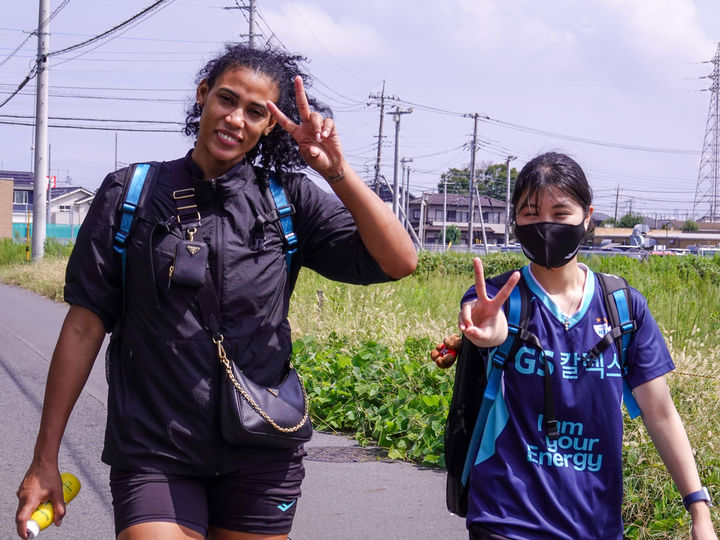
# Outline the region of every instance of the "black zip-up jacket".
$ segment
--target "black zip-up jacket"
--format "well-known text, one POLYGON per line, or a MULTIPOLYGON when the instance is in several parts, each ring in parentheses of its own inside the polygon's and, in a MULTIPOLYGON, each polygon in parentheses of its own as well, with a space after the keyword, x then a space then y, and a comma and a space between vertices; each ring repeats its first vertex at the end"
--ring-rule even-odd
POLYGON ((299 244, 289 276, 280 232, 270 224, 265 227, 264 251, 254 250, 253 231, 257 216, 272 210, 255 177, 268 173, 243 162, 219 178, 206 181, 188 153, 185 158, 159 164, 158 175, 150 195, 135 218, 128 245, 124 301, 120 258, 113 245, 126 175, 126 169, 108 175, 97 194, 81 228, 66 272, 65 301, 91 309, 101 318, 107 331, 119 333, 112 347, 109 382, 108 413, 103 461, 122 470, 156 471, 178 474, 205 475, 233 471, 239 460, 256 457, 259 450, 230 446, 220 436, 217 406, 223 369, 199 311, 195 288, 172 284, 169 269, 182 234, 176 218, 177 210, 171 193, 176 190, 194 186, 202 222, 193 239, 208 243, 210 272, 221 302, 221 329, 227 354, 253 381, 268 385, 279 381, 291 353, 291 336, 287 317, 290 297, 299 266, 306 266, 331 279, 364 285, 389 280, 364 247, 351 216, 336 197, 321 190, 302 174, 284 174, 279 177, 296 212, 292 219, 299 244))

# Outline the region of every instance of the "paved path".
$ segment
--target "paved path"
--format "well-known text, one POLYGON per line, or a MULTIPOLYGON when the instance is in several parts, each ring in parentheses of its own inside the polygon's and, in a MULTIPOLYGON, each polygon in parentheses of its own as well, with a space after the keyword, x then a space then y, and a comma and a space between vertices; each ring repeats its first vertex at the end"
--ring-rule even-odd
MULTIPOLYGON (((307 447, 306 476, 291 535, 291 540, 420 539, 467 539, 463 520, 446 512, 444 499, 445 476, 443 471, 421 468, 407 463, 383 461, 372 450, 362 449, 351 439, 317 432, 307 447)), ((39 421, 47 368, 67 307, 14 287, 0 285, 0 487, 0 540, 15 538, 14 519, 17 503, 15 492, 30 460, 39 421)), ((68 506, 68 513, 61 528, 43 531, 42 538, 63 538, 76 540, 113 538, 112 511, 107 480, 109 469, 100 460, 105 420, 107 387, 104 378, 103 349, 71 418, 60 453, 61 470, 73 472, 84 482, 81 494, 68 506)))

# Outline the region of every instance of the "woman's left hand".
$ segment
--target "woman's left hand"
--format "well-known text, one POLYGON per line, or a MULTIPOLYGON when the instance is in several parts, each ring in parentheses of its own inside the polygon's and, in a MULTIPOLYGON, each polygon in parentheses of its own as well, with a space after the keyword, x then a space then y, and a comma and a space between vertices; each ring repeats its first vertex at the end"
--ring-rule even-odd
POLYGON ((340 142, 334 122, 332 118, 324 118, 319 113, 311 111, 304 89, 302 78, 298 75, 294 81, 297 107, 301 121, 300 126, 287 117, 272 101, 268 101, 266 105, 278 124, 284 129, 296 140, 301 154, 309 166, 319 173, 327 180, 332 181, 333 177, 344 174, 345 162, 340 142))

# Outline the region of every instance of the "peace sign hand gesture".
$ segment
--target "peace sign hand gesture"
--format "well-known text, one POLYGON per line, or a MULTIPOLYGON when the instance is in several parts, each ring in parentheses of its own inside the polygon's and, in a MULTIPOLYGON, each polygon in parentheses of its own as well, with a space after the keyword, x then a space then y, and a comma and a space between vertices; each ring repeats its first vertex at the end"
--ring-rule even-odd
POLYGON ((464 303, 459 314, 459 328, 470 341, 479 347, 490 348, 500 345, 505 341, 508 331, 507 320, 502 307, 519 281, 520 273, 515 271, 493 299, 488 299, 486 291, 483 266, 480 258, 475 258, 473 261, 477 299, 464 303))
POLYGON ((300 126, 290 119, 271 101, 266 102, 266 106, 279 125, 289 133, 298 143, 300 153, 307 163, 311 167, 331 183, 341 179, 344 175, 345 162, 339 138, 332 118, 324 118, 319 113, 311 111, 304 89, 302 78, 298 75, 294 80, 297 107, 301 121, 300 126))

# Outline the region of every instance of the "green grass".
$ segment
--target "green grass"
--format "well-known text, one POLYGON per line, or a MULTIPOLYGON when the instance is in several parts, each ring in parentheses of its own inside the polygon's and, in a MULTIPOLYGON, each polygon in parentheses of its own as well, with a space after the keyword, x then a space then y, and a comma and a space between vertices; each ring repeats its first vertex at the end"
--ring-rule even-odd
MULTIPOLYGON (((352 434, 362 443, 379 443, 394 457, 431 465, 442 465, 442 435, 452 389, 454 370, 439 370, 429 358, 429 352, 444 336, 457 331, 458 299, 473 282, 471 255, 459 253, 436 255, 421 252, 419 268, 413 276, 397 282, 367 287, 333 283, 310 271, 302 270, 291 303, 290 319, 293 330, 295 364, 304 379, 311 400, 313 421, 317 427, 352 434)), ((623 257, 585 259, 593 270, 620 274, 645 295, 673 354, 678 370, 668 375, 670 389, 695 451, 701 478, 713 493, 720 493, 720 355, 716 349, 720 339, 720 258, 677 257, 653 258, 643 262, 623 257)), ((625 500, 623 509, 627 538, 642 540, 688 538, 689 517, 640 420, 625 418, 624 468, 625 500)), ((23 264, 24 250, 0 243, 0 278, 60 300, 66 259, 50 257, 38 264, 23 264)), ((500 254, 483 258, 488 277, 525 264, 520 255, 500 254)), ((720 517, 714 508, 715 523, 720 517)))

